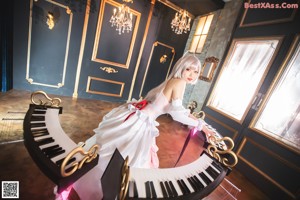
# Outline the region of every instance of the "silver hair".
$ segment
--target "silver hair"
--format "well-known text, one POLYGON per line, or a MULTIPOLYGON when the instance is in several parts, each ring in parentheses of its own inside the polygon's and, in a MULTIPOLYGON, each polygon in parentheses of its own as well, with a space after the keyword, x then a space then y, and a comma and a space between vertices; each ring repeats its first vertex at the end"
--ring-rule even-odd
MULTIPOLYGON (((182 75, 185 69, 189 67, 193 69, 197 70, 199 76, 201 69, 201 63, 199 59, 194 55, 196 54, 188 54, 190 55, 185 55, 178 60, 174 66, 172 70, 167 79, 158 86, 149 91, 145 98, 146 99, 149 101, 153 101, 156 97, 156 95, 163 91, 164 88, 168 81, 172 78, 182 78, 182 75)), ((197 78, 190 84, 196 84, 198 79, 197 78)))

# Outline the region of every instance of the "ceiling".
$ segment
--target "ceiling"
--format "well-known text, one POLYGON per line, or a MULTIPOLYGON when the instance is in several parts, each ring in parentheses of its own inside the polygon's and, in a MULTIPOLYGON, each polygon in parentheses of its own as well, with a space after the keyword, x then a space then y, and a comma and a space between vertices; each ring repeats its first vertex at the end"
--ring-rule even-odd
POLYGON ((166 0, 177 6, 188 11, 190 13, 196 17, 200 15, 204 15, 209 13, 223 8, 225 4, 228 0, 166 0))

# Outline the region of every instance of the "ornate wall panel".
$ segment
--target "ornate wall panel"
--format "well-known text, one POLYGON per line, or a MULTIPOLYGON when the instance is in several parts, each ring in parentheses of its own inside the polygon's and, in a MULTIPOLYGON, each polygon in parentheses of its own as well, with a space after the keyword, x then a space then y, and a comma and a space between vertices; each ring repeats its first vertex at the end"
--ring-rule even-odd
POLYGON ((296 199, 298 187, 295 183, 299 182, 300 174, 300 167, 291 162, 286 158, 282 156, 275 151, 264 146, 256 142, 252 139, 248 137, 244 137, 244 138, 237 152, 240 161, 242 161, 254 170, 283 191, 291 197, 291 198, 296 199), (285 169, 285 173, 282 173, 282 169, 285 169), (258 159, 262 162, 257 162, 258 159))
POLYGON ((140 97, 146 94, 149 90, 153 88, 166 79, 170 71, 173 61, 175 54, 175 49, 172 47, 166 44, 157 41, 153 43, 150 55, 148 59, 148 61, 141 88, 140 93, 140 97), (153 81, 154 79, 158 81, 154 82, 153 81), (157 84, 155 85, 152 84, 157 84))
POLYGON ((59 88, 63 86, 65 81, 66 70, 68 59, 70 35, 71 35, 73 14, 70 9, 66 6, 57 2, 49 0, 43 1, 36 1, 30 0, 30 15, 29 24, 28 47, 27 55, 26 78, 29 83, 39 85, 50 87, 59 88))
POLYGON ((242 19, 240 23, 240 27, 263 25, 278 23, 291 21, 293 20, 299 4, 299 0, 291 0, 287 1, 277 0, 268 1, 254 0, 250 0, 244 3, 244 5, 245 11, 244 11, 242 19), (276 14, 274 14, 274 10, 276 10, 276 14))
POLYGON ((115 1, 109 0, 102 0, 101 4, 96 32, 92 57, 92 61, 106 64, 123 68, 129 68, 130 63, 138 29, 141 16, 142 14, 132 9, 130 9, 133 15, 132 23, 133 25, 131 32, 119 34, 119 32, 115 30, 115 27, 111 27, 111 25, 109 22, 113 9, 121 5, 115 1))
POLYGON ((89 76, 88 79, 86 92, 96 94, 100 94, 108 96, 121 97, 123 93, 124 85, 124 83, 116 81, 109 80, 100 78, 94 77, 89 76), (106 88, 108 90, 102 90, 106 88))

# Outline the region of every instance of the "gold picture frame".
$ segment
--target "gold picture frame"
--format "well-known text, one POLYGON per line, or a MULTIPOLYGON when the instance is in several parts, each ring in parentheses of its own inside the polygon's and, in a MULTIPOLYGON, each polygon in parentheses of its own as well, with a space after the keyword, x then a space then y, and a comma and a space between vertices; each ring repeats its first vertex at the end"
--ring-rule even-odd
POLYGON ((200 74, 199 79, 209 82, 211 81, 213 77, 214 71, 216 69, 218 62, 219 64, 219 59, 215 57, 210 57, 206 58, 201 70, 200 74))

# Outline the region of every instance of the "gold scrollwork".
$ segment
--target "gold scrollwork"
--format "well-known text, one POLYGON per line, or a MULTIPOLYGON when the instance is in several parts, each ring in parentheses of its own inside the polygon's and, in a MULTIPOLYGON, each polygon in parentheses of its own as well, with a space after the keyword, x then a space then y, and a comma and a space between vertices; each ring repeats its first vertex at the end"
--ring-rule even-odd
POLYGON ((129 180, 130 172, 128 164, 128 156, 127 156, 124 162, 122 170, 122 178, 120 191, 119 196, 119 200, 125 200, 125 199, 128 189, 129 180))
POLYGON ((214 136, 210 136, 208 139, 210 144, 207 149, 208 153, 213 157, 223 164, 228 167, 233 167, 238 163, 238 159, 236 155, 232 150, 234 146, 234 143, 232 139, 228 137, 224 137, 220 139, 218 139, 214 136), (225 143, 226 140, 226 147, 228 147, 224 150, 220 150, 217 146, 217 144, 221 143, 225 143), (232 157, 233 159, 233 163, 229 163, 228 158, 224 156, 228 156, 228 155, 232 157))
POLYGON ((48 96, 44 91, 36 91, 31 94, 31 102, 36 105, 42 105, 46 106, 59 107, 61 102, 61 99, 57 98, 53 98, 53 99, 48 96), (37 102, 34 100, 37 95, 39 95, 39 94, 44 96, 47 100, 46 102, 42 101, 44 100, 38 99, 38 102, 37 102))
POLYGON ((86 153, 82 147, 86 144, 84 142, 77 147, 75 148, 67 155, 62 164, 61 167, 60 171, 62 176, 65 177, 72 175, 76 170, 81 169, 81 167, 85 164, 83 163, 88 163, 90 162, 97 157, 98 154, 97 154, 99 147, 97 144, 93 145, 86 153), (69 172, 66 172, 66 167, 69 160, 73 158, 75 154, 76 154, 79 153, 84 156, 79 162, 73 162, 70 168, 73 167, 71 170, 68 169, 69 172))
POLYGON ((100 67, 100 69, 110 74, 111 73, 118 73, 118 71, 113 68, 109 67, 100 67))

